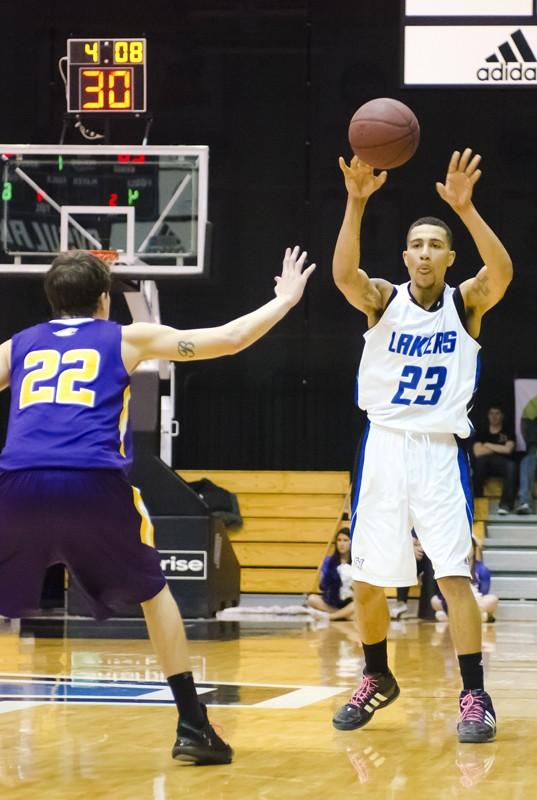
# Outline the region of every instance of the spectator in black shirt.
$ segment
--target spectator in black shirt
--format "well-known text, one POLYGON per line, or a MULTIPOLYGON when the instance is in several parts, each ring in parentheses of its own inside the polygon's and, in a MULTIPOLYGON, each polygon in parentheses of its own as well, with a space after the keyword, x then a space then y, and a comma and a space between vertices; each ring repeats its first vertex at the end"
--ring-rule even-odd
POLYGON ((488 409, 488 424, 484 429, 477 431, 473 445, 474 467, 474 496, 483 496, 483 487, 485 479, 490 476, 502 478, 503 484, 502 493, 498 509, 498 514, 503 515, 510 513, 514 504, 517 485, 517 468, 512 456, 515 448, 515 438, 513 432, 504 426, 504 412, 498 404, 491 404, 488 409))

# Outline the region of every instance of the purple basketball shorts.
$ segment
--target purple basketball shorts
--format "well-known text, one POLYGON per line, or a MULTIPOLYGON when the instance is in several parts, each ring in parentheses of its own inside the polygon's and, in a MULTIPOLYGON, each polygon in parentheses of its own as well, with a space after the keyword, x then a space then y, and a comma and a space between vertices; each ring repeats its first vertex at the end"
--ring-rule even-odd
POLYGON ((137 604, 152 598, 164 588, 166 582, 160 567, 160 555, 153 545, 153 527, 138 490, 130 485, 120 470, 103 470, 43 469, 0 473, 0 614, 7 617, 19 617, 39 606, 45 572, 50 565, 57 563, 65 564, 73 580, 89 602, 95 618, 109 617, 117 603, 137 604))

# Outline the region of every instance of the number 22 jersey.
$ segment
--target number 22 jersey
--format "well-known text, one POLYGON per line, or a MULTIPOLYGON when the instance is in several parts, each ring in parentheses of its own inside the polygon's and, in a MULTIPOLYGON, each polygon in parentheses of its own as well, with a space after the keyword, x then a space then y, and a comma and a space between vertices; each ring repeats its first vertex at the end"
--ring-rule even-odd
POLYGON ((122 328, 117 323, 98 319, 62 319, 36 325, 20 332, 12 337, 10 378, 11 400, 6 444, 0 456, 0 471, 40 468, 124 469, 130 465, 130 439, 128 427, 128 407, 130 396, 130 380, 121 357, 122 328))
POLYGON ((424 433, 453 433, 464 439, 472 433, 472 426, 468 418, 468 411, 477 388, 480 346, 467 332, 464 323, 464 306, 460 290, 445 286, 442 294, 430 310, 423 309, 411 296, 409 282, 395 287, 391 298, 380 320, 364 334, 365 343, 357 376, 358 406, 366 411, 372 423, 395 429, 424 433))

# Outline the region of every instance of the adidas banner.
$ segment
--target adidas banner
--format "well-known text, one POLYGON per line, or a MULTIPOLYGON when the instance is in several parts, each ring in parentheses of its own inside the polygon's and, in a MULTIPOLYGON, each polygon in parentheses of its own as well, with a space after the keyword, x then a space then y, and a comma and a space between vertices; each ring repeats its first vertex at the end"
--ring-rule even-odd
POLYGON ((404 38, 404 85, 429 86, 433 85, 494 87, 517 86, 537 86, 537 25, 517 26, 492 25, 488 26, 464 25, 431 26, 414 25, 405 27, 404 38))
POLYGON ((405 9, 406 16, 422 16, 426 17, 437 16, 452 17, 485 16, 489 17, 498 16, 533 16, 533 0, 406 0, 405 9))

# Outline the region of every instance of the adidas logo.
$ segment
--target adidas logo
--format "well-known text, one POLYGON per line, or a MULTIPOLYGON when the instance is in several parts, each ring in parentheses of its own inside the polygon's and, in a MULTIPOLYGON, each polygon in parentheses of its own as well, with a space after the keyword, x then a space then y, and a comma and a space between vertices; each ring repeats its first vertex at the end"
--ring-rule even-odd
POLYGON ((499 45, 497 49, 498 53, 494 53, 486 58, 487 65, 478 69, 476 74, 479 81, 484 82, 518 81, 522 82, 537 81, 537 59, 522 30, 518 29, 510 35, 509 40, 499 45))
POLYGON ((495 730, 496 728, 496 723, 495 719, 491 713, 487 710, 486 709, 484 720, 491 728, 495 730))
POLYGON ((370 713, 374 713, 374 712, 381 704, 386 702, 388 698, 381 694, 382 693, 377 692, 370 698, 369 702, 365 706, 366 711, 370 713))

